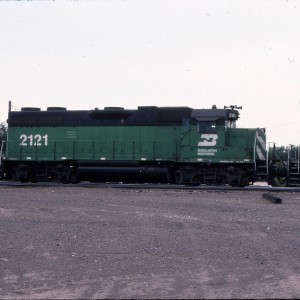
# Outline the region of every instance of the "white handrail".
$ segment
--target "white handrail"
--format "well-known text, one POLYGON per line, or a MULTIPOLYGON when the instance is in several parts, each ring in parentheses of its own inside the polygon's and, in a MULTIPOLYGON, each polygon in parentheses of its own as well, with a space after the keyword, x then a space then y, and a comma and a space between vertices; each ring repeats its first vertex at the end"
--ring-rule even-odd
POLYGON ((4 139, 1 144, 0 155, 0 168, 2 165, 2 156, 5 142, 4 139))
POLYGON ((298 160, 297 164, 298 168, 298 174, 299 172, 299 144, 298 147, 298 160))

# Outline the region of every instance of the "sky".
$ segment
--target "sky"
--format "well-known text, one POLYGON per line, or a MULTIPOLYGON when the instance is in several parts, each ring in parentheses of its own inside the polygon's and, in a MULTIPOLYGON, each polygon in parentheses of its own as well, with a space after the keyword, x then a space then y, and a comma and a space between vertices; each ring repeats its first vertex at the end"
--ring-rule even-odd
POLYGON ((266 127, 268 143, 279 145, 300 144, 300 1, 296 0, 113 0, 93 1, 0 1, 0 121, 7 121, 8 101, 12 102, 13 111, 24 107, 39 107, 44 110, 52 106, 62 106, 72 110, 81 110, 117 106, 133 109, 139 106, 188 106, 194 108, 210 108, 215 104, 219 108, 229 105, 242 106, 237 127, 249 128, 266 127))

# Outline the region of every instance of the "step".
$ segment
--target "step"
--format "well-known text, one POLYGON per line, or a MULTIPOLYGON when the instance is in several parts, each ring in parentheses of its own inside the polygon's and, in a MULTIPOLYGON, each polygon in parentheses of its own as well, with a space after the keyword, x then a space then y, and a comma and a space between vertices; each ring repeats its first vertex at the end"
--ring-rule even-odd
POLYGON ((267 173, 256 173, 256 176, 267 176, 267 173))
POLYGON ((288 180, 293 180, 300 181, 300 177, 297 177, 293 176, 288 178, 290 179, 288 180))

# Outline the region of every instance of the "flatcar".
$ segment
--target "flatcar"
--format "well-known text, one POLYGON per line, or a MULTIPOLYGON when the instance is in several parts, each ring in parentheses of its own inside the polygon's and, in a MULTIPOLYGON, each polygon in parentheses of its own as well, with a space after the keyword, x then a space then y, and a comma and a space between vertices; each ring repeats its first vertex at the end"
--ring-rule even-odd
POLYGON ((24 107, 19 111, 9 111, 8 120, 6 153, 3 162, 4 178, 25 182, 48 180, 60 181, 66 183, 77 183, 81 181, 110 182, 144 182, 167 183, 228 185, 245 186, 259 180, 266 181, 268 169, 265 128, 237 128, 236 124, 239 117, 239 109, 235 106, 225 107, 220 109, 214 106, 210 109, 195 109, 188 107, 169 107, 141 106, 136 109, 125 109, 121 107, 107 107, 103 109, 81 110, 68 110, 63 107, 48 107, 45 111, 35 107, 24 107))

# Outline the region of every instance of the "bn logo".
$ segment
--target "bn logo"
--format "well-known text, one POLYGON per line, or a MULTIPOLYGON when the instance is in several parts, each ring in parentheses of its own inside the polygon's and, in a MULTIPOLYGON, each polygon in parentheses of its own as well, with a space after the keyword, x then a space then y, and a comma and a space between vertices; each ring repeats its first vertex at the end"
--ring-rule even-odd
POLYGON ((215 146, 217 143, 218 135, 216 134, 201 134, 201 140, 199 141, 198 146, 215 146))

